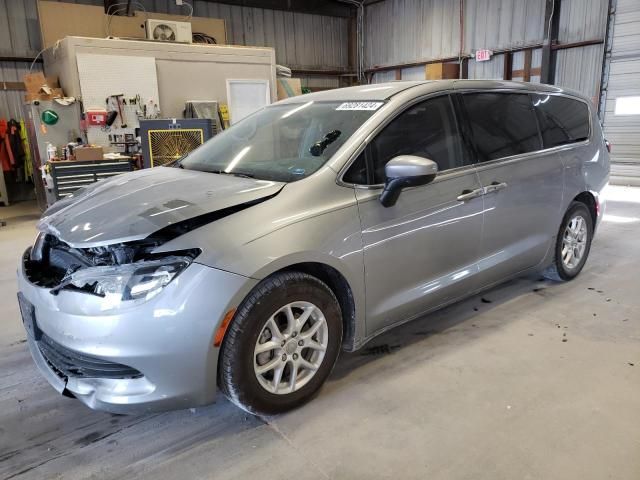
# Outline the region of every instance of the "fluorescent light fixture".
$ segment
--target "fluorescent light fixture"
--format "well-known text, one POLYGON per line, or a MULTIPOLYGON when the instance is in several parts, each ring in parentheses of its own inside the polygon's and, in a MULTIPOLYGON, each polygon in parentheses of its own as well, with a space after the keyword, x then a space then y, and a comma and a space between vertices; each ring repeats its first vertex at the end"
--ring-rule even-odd
POLYGON ((616 98, 615 108, 614 115, 640 115, 640 96, 629 96, 625 97, 620 97, 616 98))

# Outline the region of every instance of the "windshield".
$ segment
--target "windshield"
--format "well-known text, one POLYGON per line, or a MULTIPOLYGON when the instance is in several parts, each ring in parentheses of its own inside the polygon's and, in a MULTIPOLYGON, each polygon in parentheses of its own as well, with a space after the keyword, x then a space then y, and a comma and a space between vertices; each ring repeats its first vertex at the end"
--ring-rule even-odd
POLYGON ((323 166, 348 138, 370 117, 383 102, 309 102, 303 103, 276 105, 264 108, 208 141, 178 162, 176 166, 188 169, 250 177, 265 180, 292 182, 307 177, 323 166))

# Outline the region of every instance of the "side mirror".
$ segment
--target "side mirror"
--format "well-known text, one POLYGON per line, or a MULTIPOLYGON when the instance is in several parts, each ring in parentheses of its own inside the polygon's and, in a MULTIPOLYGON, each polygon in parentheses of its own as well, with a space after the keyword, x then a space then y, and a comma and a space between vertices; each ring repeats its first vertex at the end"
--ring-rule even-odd
POLYGON ((396 203, 401 191, 405 188, 427 184, 435 178, 438 168, 436 163, 432 160, 417 156, 407 155, 401 155, 392 159, 386 164, 385 169, 386 180, 384 189, 380 196, 380 202, 384 207, 388 207, 392 206, 396 203))

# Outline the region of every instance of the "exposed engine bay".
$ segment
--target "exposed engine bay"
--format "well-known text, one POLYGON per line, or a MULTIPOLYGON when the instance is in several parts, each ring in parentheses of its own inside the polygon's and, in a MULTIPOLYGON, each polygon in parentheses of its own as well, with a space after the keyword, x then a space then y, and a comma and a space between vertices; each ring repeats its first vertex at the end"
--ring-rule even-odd
POLYGON ((193 261, 202 252, 197 248, 167 253, 157 254, 151 253, 159 246, 190 231, 275 197, 277 193, 193 217, 164 227, 141 240, 84 248, 73 247, 51 233, 40 232, 32 248, 26 251, 23 260, 26 275, 30 282, 40 287, 49 289, 52 294, 56 295, 63 289, 71 289, 97 295, 103 297, 110 294, 119 295, 122 300, 135 299, 136 295, 149 295, 167 284, 193 261))
POLYGON ((32 283, 45 288, 52 288, 60 284, 64 277, 82 268, 100 266, 111 266, 131 263, 142 258, 157 245, 152 243, 146 244, 119 244, 108 246, 83 249, 71 247, 53 235, 40 232, 28 256, 24 260, 27 276, 32 283))
POLYGON ((187 264, 201 252, 196 249, 160 255, 150 253, 163 242, 159 240, 146 240, 89 248, 73 248, 53 235, 46 233, 40 233, 31 249, 25 252, 24 262, 26 277, 37 286, 50 289, 53 295, 65 288, 83 291, 101 296, 106 295, 100 288, 98 282, 91 282, 91 274, 114 275, 130 274, 134 271, 160 267, 165 264, 169 265, 181 261, 187 264), (78 275, 77 272, 88 273, 84 275, 78 275))

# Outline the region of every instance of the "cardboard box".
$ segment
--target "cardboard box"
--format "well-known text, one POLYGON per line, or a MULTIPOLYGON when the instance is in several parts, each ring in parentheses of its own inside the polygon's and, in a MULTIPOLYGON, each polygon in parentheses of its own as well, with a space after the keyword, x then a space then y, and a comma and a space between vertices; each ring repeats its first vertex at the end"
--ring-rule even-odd
POLYGON ((36 100, 51 100, 56 98, 60 98, 64 97, 63 90, 60 88, 47 88, 46 91, 50 93, 43 92, 37 93, 29 93, 25 94, 25 101, 30 102, 36 100))
POLYGON ((27 92, 25 96, 25 101, 42 100, 51 100, 51 99, 63 97, 63 91, 59 86, 58 79, 54 77, 45 77, 42 72, 38 72, 31 74, 24 74, 23 81, 27 92))
POLYGON ((428 80, 451 79, 459 79, 459 64, 455 63, 433 63, 431 64, 427 64, 425 70, 425 79, 428 80))
POLYGON ((42 72, 37 72, 32 74, 25 74, 23 77, 23 81, 27 92, 32 93, 38 93, 42 86, 46 84, 46 78, 42 72))
POLYGON ((99 146, 85 146, 83 147, 75 147, 74 152, 75 160, 78 161, 103 160, 104 156, 103 147, 99 146))
POLYGON ((301 80, 297 78, 277 78, 277 96, 278 100, 280 100, 291 97, 297 96, 302 94, 301 80))

